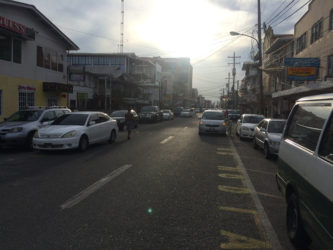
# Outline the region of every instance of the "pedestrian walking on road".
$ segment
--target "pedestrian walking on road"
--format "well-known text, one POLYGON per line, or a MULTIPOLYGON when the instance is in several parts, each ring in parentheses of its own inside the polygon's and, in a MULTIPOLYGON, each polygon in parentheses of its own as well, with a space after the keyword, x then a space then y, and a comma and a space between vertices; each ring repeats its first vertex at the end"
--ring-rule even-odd
POLYGON ((130 139, 131 133, 132 128, 133 130, 134 124, 134 117, 132 113, 131 114, 131 109, 129 106, 128 111, 125 116, 125 123, 127 128, 128 134, 128 140, 130 139))

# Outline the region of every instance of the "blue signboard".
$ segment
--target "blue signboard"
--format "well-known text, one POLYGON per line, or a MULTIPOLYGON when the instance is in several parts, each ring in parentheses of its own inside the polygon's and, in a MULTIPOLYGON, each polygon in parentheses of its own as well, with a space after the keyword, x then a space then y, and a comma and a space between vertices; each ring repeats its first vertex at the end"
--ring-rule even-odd
POLYGON ((288 69, 286 70, 287 76, 287 80, 305 81, 306 80, 314 80, 317 78, 318 70, 319 66, 320 68, 320 58, 285 58, 285 67, 288 69))

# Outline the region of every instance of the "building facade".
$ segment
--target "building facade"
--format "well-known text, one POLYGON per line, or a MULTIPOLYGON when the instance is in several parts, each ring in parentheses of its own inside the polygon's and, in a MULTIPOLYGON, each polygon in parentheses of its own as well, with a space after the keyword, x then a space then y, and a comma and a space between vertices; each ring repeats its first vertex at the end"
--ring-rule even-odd
POLYGON ((287 89, 277 91, 272 94, 273 101, 279 103, 284 103, 282 113, 288 114, 291 108, 297 99, 306 96, 325 93, 333 91, 333 1, 321 0, 313 0, 309 5, 308 10, 294 26, 294 58, 319 58, 320 62, 320 66, 315 80, 307 81, 293 81, 287 89))
POLYGON ((13 1, 0 0, 0 121, 20 109, 24 109, 28 106, 48 106, 52 105, 67 106, 68 102, 68 93, 72 91, 71 86, 67 84, 66 57, 67 51, 72 50, 79 50, 78 46, 73 42, 63 33, 33 5, 26 4, 13 1))

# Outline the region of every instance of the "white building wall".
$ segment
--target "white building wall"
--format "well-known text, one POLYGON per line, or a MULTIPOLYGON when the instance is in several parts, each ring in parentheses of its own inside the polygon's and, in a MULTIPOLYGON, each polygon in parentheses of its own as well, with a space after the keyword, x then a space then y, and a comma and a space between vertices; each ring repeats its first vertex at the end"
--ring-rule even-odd
POLYGON ((35 40, 22 41, 22 60, 21 64, 0 60, 0 75, 25 78, 50 82, 66 83, 66 70, 67 66, 66 59, 66 47, 62 40, 55 36, 54 31, 42 23, 40 19, 31 11, 20 8, 9 6, 1 6, 0 11, 0 16, 4 16, 4 17, 17 22, 35 30, 36 32, 35 40), (38 45, 44 48, 46 47, 52 49, 57 52, 58 55, 63 55, 63 66, 64 72, 59 72, 43 68, 37 66, 37 45, 38 45))

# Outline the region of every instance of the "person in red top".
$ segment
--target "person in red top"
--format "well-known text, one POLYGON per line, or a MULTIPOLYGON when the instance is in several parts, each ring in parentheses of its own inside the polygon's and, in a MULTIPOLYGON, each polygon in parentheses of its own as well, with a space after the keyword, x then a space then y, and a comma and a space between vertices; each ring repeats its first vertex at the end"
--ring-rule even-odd
POLYGON ((131 109, 129 106, 128 111, 125 116, 125 121, 128 133, 128 140, 130 139, 131 133, 132 128, 133 130, 134 124, 134 117, 131 111, 131 109))

